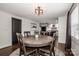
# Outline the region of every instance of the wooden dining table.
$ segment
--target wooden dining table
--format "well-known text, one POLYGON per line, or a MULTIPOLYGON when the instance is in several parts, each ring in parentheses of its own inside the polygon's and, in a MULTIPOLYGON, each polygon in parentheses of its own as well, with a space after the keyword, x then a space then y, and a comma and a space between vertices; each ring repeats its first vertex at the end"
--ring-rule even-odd
POLYGON ((33 47, 42 47, 47 45, 51 43, 53 39, 52 37, 48 36, 39 36, 37 40, 34 36, 29 36, 31 37, 24 37, 23 40, 24 44, 26 44, 26 46, 33 47))
POLYGON ((39 55, 39 48, 41 47, 48 46, 53 40, 53 38, 49 36, 38 36, 38 38, 33 37, 35 36, 32 36, 28 37, 24 37, 23 40, 24 44, 29 47, 35 47, 37 49, 37 53, 35 54, 39 55))

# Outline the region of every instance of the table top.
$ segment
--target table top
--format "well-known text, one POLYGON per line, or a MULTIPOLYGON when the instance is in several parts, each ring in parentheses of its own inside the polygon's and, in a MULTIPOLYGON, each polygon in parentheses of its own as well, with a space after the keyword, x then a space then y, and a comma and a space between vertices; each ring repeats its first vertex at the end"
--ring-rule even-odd
POLYGON ((23 40, 24 44, 25 44, 30 47, 42 47, 47 45, 51 43, 53 39, 52 37, 48 36, 39 36, 37 40, 35 37, 24 37, 23 40))

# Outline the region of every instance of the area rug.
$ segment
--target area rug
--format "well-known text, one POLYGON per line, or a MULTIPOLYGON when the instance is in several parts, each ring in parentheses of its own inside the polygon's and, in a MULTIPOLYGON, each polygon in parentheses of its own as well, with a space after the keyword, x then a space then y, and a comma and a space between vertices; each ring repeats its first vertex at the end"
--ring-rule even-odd
MULTIPOLYGON (((55 48, 55 56, 65 56, 63 52, 64 51, 62 51, 57 48, 55 48)), ((19 56, 19 53, 20 49, 19 48, 17 49, 10 54, 9 56, 19 56)), ((48 56, 50 55, 45 55, 48 56)), ((22 56, 24 56, 23 54, 22 56)), ((52 54, 53 56, 53 53, 52 54)), ((30 54, 30 56, 31 56, 31 55, 30 54)))

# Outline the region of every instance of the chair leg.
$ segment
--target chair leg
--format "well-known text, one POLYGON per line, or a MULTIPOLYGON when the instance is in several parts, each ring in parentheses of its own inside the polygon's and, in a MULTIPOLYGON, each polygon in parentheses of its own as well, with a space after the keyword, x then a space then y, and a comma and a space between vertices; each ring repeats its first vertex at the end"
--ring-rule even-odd
POLYGON ((50 56, 52 56, 52 49, 50 49, 50 56))
POLYGON ((50 56, 52 56, 52 52, 50 52, 50 56))
POLYGON ((24 56, 27 56, 26 49, 27 49, 24 45, 23 48, 24 52, 23 50, 24 54, 24 56))
POLYGON ((50 54, 48 55, 52 56, 52 45, 50 45, 50 54))
POLYGON ((55 57, 55 51, 53 47, 53 54, 55 57))
POLYGON ((55 51, 53 51, 53 55, 55 56, 55 51))
POLYGON ((39 48, 37 48, 36 53, 37 56, 39 56, 39 48))
POLYGON ((20 51, 19 56, 21 56, 21 48, 20 51))
POLYGON ((22 56, 20 55, 24 54, 24 52, 20 47, 20 52, 19 56, 22 56))

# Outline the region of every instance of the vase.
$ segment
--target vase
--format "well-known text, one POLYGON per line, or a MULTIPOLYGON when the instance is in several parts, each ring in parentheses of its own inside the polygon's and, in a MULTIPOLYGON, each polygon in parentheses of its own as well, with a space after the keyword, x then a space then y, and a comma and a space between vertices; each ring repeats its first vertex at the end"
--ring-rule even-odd
POLYGON ((38 35, 35 35, 35 39, 38 40, 38 35))

